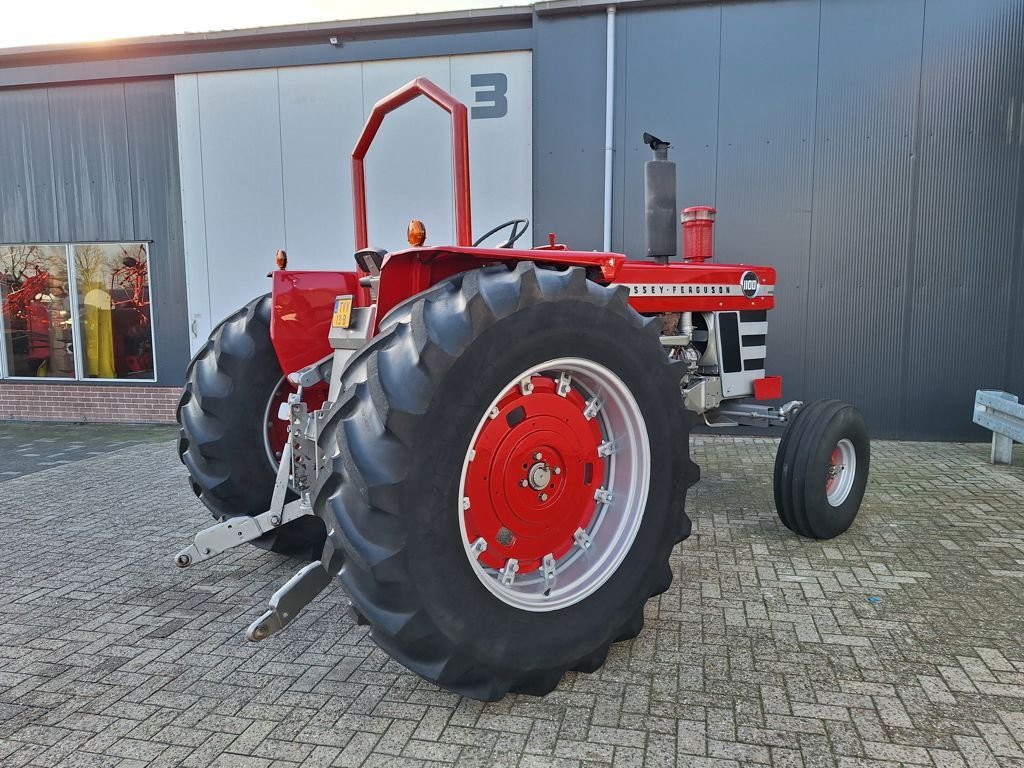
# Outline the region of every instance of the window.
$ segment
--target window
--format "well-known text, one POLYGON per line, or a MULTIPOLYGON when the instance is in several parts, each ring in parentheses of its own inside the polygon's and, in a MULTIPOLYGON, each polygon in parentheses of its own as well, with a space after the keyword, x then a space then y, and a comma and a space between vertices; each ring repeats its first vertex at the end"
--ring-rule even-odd
POLYGON ((0 245, 0 297, 3 301, 0 316, 3 338, 0 372, 7 377, 122 380, 154 380, 152 318, 150 301, 148 244, 144 243, 85 243, 65 245, 0 245))
POLYGON ((0 294, 3 298, 3 321, 7 372, 9 376, 75 378, 73 321, 68 286, 67 248, 63 246, 25 245, 0 247, 0 294))

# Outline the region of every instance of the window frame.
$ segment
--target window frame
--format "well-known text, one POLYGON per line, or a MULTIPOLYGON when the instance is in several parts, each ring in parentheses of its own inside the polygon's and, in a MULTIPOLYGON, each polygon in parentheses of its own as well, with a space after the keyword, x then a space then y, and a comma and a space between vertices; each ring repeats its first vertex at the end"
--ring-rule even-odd
POLYGON ((149 268, 152 262, 152 240, 99 240, 64 242, 48 242, 0 243, 0 249, 27 246, 34 246, 52 248, 60 247, 64 248, 68 279, 68 292, 73 320, 72 329, 73 356, 75 372, 74 377, 26 376, 12 374, 8 357, 5 319, 0 311, 0 338, 3 342, 0 346, 0 381, 45 383, 50 382, 58 383, 109 384, 122 385, 135 383, 152 384, 157 383, 157 324, 155 307, 152 298, 155 293, 152 273, 149 268), (74 256, 74 247, 90 245, 142 246, 145 250, 147 269, 146 277, 150 300, 148 310, 153 363, 151 376, 144 378, 108 378, 88 377, 84 375, 85 366, 83 356, 83 333, 77 274, 74 256))
MULTIPOLYGON (((75 377, 39 376, 28 376, 13 374, 7 351, 6 327, 2 311, 0 311, 0 329, 4 336, 3 343, 0 347, 0 361, 5 380, 22 383, 29 382, 46 382, 63 383, 79 381, 79 331, 77 322, 72 323, 72 331, 73 357, 75 369, 75 377)), ((24 242, 26 243, 0 243, 0 249, 4 248, 25 247, 64 248, 65 262, 69 285, 73 282, 73 266, 70 262, 70 245, 65 243, 24 242)), ((69 301, 73 318, 77 318, 77 306, 75 298, 69 294, 69 301)))

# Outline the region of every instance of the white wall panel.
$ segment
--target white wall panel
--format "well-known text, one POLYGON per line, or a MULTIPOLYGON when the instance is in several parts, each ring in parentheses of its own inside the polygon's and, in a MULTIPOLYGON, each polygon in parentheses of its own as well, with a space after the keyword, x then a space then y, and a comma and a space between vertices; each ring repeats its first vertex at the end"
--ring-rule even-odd
POLYGON ((272 266, 275 250, 287 247, 284 216, 278 77, 276 69, 203 74, 198 78, 210 301, 214 322, 268 289, 265 273, 272 266))
POLYGON ((186 257, 185 262, 190 348, 194 353, 207 337, 211 329, 211 316, 208 263, 206 247, 206 227, 198 84, 198 75, 183 75, 175 77, 175 94, 178 137, 179 170, 182 200, 183 240, 186 257))
MULTIPOLYGON (((419 98, 387 116, 365 160, 368 220, 368 241, 373 246, 395 250, 407 244, 405 234, 409 220, 416 217, 425 223, 428 243, 452 243, 454 239, 450 120, 446 112, 424 98, 419 98)), ((416 77, 422 75, 450 92, 450 66, 447 58, 372 62, 363 65, 363 91, 364 115, 368 115, 375 102, 416 77)))
MULTIPOLYGON (((294 269, 352 269, 354 264, 350 152, 373 103, 415 77, 423 75, 454 94, 470 108, 471 185, 475 234, 513 217, 532 216, 531 52, 511 52, 458 56, 183 75, 176 79, 190 316, 194 323, 193 352, 199 348, 216 322, 268 288, 266 276, 277 248, 287 248, 294 269)), ((405 247, 405 229, 411 217, 425 221, 429 243, 451 243, 454 238, 450 119, 443 110, 421 98, 387 117, 366 160, 369 241, 374 245, 394 250, 405 247)), ((521 244, 544 241, 532 232, 521 244)))
MULTIPOLYGON (((470 108, 470 126, 471 190, 474 238, 500 223, 513 218, 532 218, 532 85, 531 54, 524 52, 495 58, 493 54, 469 55, 451 58, 451 93, 470 108), (473 86, 474 75, 481 85, 473 86)), ((546 234, 530 230, 516 246, 546 242, 546 234)), ((509 232, 505 230, 484 244, 494 244, 505 239, 509 232)))
POLYGON ((298 269, 351 269, 353 244, 352 203, 349 165, 351 149, 357 139, 362 121, 362 64, 348 64, 285 68, 279 70, 280 102, 285 220, 289 257, 298 269))

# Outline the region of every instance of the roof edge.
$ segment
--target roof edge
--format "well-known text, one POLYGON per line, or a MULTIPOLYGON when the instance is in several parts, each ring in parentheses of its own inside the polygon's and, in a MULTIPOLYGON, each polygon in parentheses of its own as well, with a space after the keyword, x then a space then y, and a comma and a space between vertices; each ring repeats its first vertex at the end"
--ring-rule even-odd
POLYGON ((512 6, 361 19, 330 21, 194 33, 187 33, 127 38, 113 40, 47 44, 0 49, 0 67, 11 67, 48 61, 119 58, 159 53, 164 49, 245 47, 273 41, 275 45, 322 36, 338 36, 343 44, 345 37, 369 35, 413 28, 420 29, 445 26, 472 26, 478 24, 532 20, 533 5, 512 6))

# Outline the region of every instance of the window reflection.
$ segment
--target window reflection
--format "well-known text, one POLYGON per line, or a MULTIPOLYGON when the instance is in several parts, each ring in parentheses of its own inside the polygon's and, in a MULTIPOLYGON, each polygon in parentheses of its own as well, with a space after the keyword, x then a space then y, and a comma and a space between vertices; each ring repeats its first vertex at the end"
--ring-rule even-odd
POLYGON ((72 310, 68 289, 67 249, 63 246, 18 245, 0 247, 0 295, 2 306, 5 351, 10 375, 68 378, 75 377, 72 310))
POLYGON ((86 244, 73 246, 74 271, 80 317, 83 374, 87 378, 112 379, 153 378, 153 351, 147 250, 145 244, 86 244))

